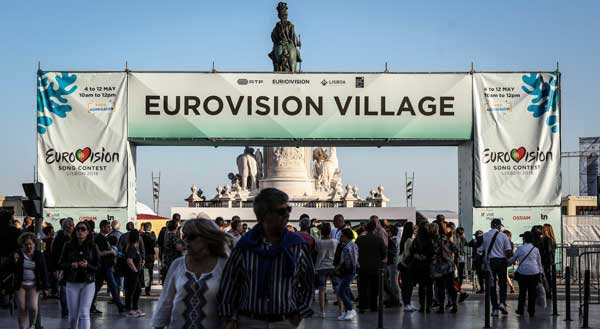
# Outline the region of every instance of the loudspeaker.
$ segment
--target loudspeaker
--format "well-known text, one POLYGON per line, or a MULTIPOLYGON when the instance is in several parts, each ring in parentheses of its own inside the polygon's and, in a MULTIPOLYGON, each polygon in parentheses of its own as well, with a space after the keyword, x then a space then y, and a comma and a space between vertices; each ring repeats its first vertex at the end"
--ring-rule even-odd
POLYGON ((35 183, 22 183, 23 189, 25 194, 29 200, 24 200, 23 205, 28 216, 39 218, 43 217, 43 183, 39 182, 35 183))

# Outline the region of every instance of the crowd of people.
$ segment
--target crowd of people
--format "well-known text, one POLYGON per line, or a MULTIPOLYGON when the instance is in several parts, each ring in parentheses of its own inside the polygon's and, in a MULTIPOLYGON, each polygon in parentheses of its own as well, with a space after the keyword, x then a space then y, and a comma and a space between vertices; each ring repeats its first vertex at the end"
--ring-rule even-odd
POLYGON ((301 215, 298 231, 288 224, 291 211, 286 193, 268 187, 254 198, 254 210, 258 223, 250 228, 236 216, 228 223, 222 218, 211 219, 204 214, 185 221, 176 213, 155 236, 150 223, 142 223, 139 231, 130 221, 122 234, 119 221, 102 220, 96 233, 94 220, 74 223, 71 218, 60 219, 61 229, 55 233, 52 225, 45 225, 40 240, 33 232, 33 219, 24 220, 20 228, 16 226, 11 213, 0 213, 0 259, 3 273, 15 273, 9 282, 4 279, 1 292, 4 304, 14 295, 18 309, 18 328, 29 328, 35 323, 39 294, 60 300, 62 316, 69 319, 70 329, 90 329, 90 314, 102 314, 96 307, 96 297, 105 284, 115 308, 126 317, 144 317, 139 302, 142 291, 150 296, 155 264, 159 261, 159 278, 162 290, 151 321, 154 328, 188 328, 193 322, 204 328, 238 328, 297 327, 302 319, 313 316, 326 317, 327 289, 330 283, 338 308, 337 321, 353 320, 360 313, 378 311, 378 298, 383 298, 386 308, 403 307, 404 312, 458 313, 459 304, 469 296, 462 288, 468 254, 481 289, 476 293, 483 293, 485 272, 491 273, 492 315, 507 314, 506 299, 510 279, 507 270, 509 265, 518 264, 514 277, 519 286, 518 315, 524 315, 526 304, 528 314, 534 317, 540 282, 548 288, 556 243, 551 225, 537 226, 522 234, 523 244, 515 249, 500 219, 492 219, 489 232, 477 231, 471 241, 466 240, 464 229, 446 221, 442 214, 433 222, 405 223, 400 227, 374 216, 354 227, 339 214, 329 223, 301 215), (416 287, 418 304, 413 302, 413 291, 416 287), (358 288, 356 297, 351 287, 355 282, 358 288), (34 248, 39 241, 42 248, 34 248))
POLYGON ((99 227, 99 232, 95 232, 95 222, 90 220, 74 223, 73 218, 64 218, 59 221, 61 229, 55 233, 52 224, 44 224, 40 238, 33 231, 33 220, 29 217, 24 218, 22 226, 16 224, 11 212, 0 212, 0 267, 2 275, 0 283, 0 306, 10 305, 13 297, 18 311, 18 324, 20 329, 33 327, 36 320, 39 295, 59 300, 62 317, 68 319, 70 328, 90 329, 90 314, 103 314, 96 307, 96 296, 105 283, 117 311, 129 317, 140 317, 146 315, 139 307, 141 287, 146 286, 146 294, 150 294, 150 288, 153 282, 153 267, 157 257, 155 250, 158 241, 149 223, 143 223, 139 232, 132 223, 127 223, 127 233, 121 233, 119 221, 101 220, 99 227), (125 303, 120 299, 123 291, 125 298, 125 303), (39 242, 40 248, 34 247, 39 242))

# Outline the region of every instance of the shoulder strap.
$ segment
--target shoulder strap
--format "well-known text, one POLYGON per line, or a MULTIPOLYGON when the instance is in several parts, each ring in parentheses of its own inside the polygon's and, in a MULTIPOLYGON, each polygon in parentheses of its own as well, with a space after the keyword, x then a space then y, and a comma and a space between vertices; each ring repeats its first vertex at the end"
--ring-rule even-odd
POLYGON ((518 270, 523 262, 524 262, 531 253, 535 248, 536 247, 532 245, 532 247, 525 257, 521 260, 520 261, 516 271, 518 271, 518 270))
POLYGON ((486 254, 486 257, 489 261, 490 256, 489 256, 492 249, 494 245, 498 235, 501 232, 497 231, 494 235, 491 241, 486 254))

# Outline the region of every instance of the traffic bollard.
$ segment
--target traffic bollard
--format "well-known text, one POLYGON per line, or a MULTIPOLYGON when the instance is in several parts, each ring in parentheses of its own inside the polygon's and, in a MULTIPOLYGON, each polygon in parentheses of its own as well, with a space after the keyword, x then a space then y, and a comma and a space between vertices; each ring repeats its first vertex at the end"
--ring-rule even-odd
POLYGON ((583 328, 589 328, 589 310, 590 288, 590 270, 586 270, 584 276, 584 289, 583 310, 583 328))
POLYGON ((551 289, 552 297, 552 305, 553 311, 552 315, 554 316, 558 316, 559 315, 558 311, 557 300, 557 287, 556 272, 556 268, 554 264, 552 264, 551 273, 552 279, 551 283, 552 285, 551 289))
POLYGON ((491 326, 491 318, 490 320, 491 314, 490 315, 491 309, 491 277, 491 273, 488 269, 485 272, 485 311, 484 318, 485 316, 484 324, 484 328, 490 328, 491 326))
POLYGON ((565 269, 565 307, 566 317, 565 321, 572 321, 571 316, 571 270, 569 266, 568 265, 565 269))

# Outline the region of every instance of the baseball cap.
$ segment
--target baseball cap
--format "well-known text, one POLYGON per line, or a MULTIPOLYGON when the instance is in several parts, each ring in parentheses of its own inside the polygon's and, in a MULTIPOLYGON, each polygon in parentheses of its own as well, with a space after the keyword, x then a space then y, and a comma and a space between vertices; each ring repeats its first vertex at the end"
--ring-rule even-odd
POLYGON ((521 237, 529 241, 533 240, 533 236, 532 232, 528 231, 525 231, 525 232, 519 235, 521 237))
POLYGON ((496 226, 503 226, 501 227, 505 226, 502 224, 502 219, 500 218, 493 218, 491 222, 491 225, 496 226))

